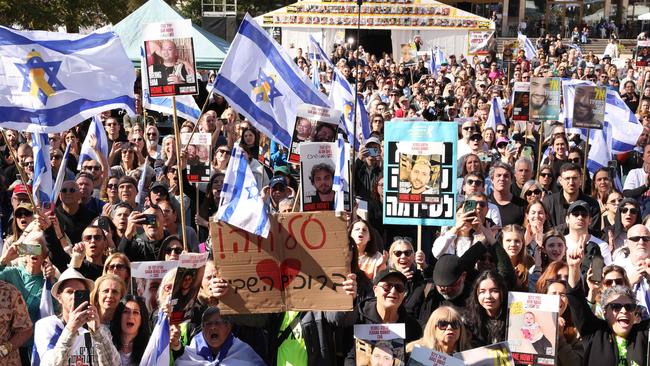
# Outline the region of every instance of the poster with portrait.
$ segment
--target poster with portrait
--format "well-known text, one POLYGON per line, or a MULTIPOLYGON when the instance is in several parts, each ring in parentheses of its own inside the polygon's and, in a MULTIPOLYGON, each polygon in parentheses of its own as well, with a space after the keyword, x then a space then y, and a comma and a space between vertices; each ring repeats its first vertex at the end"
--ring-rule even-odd
POLYGON ((147 262, 131 262, 131 293, 144 298, 147 309, 150 314, 154 312, 158 309, 158 289, 165 274, 170 270, 178 266, 178 261, 151 261, 147 262))
POLYGON ((396 366, 403 366, 405 359, 405 324, 401 323, 395 323, 391 324, 360 324, 354 325, 354 329, 356 364, 358 366, 387 365, 396 366))
POLYGON ((417 46, 412 42, 410 43, 402 44, 400 45, 401 55, 401 62, 406 66, 414 66, 417 62, 417 46))
POLYGON ((337 135, 337 129, 342 113, 335 109, 326 108, 307 104, 300 104, 296 111, 296 119, 290 147, 288 161, 292 163, 300 163, 300 144, 304 142, 335 142, 337 135))
POLYGON ((455 197, 456 187, 454 183, 456 175, 457 124, 445 122, 423 122, 401 121, 386 123, 384 129, 384 223, 391 224, 423 225, 440 226, 453 225, 455 221, 455 197))
POLYGON ((427 366, 431 365, 438 366, 465 366, 465 362, 459 359, 437 351, 425 347, 415 346, 412 351, 407 366, 427 366))
POLYGON ((496 50, 496 41, 494 37, 495 31, 468 31, 468 55, 486 55, 490 53, 490 51, 496 50))
POLYGON ((572 127, 577 128, 581 128, 602 129, 604 122, 606 97, 608 88, 591 85, 579 85, 575 87, 575 93, 573 107, 573 112, 572 127))
POLYGON ((211 142, 212 137, 210 133, 181 133, 181 148, 183 151, 187 145, 186 164, 186 178, 191 183, 209 182, 211 165, 211 142))
POLYGON ((513 101, 513 120, 518 121, 529 121, 530 83, 528 82, 515 82, 513 88, 513 92, 514 96, 513 101))
POLYGON ((147 69, 147 81, 149 88, 150 96, 154 97, 198 94, 198 81, 196 75, 196 70, 192 34, 192 25, 189 19, 156 23, 149 23, 145 25, 143 31, 144 49, 145 55, 143 68, 147 69))
POLYGON ((516 364, 521 365, 556 365, 556 349, 558 333, 558 326, 557 322, 560 305, 560 298, 556 295, 516 292, 508 292, 508 313, 509 311, 507 334, 511 353, 516 364))
POLYGON ((209 252, 202 253, 182 253, 179 258, 177 270, 173 286, 170 303, 172 306, 172 311, 170 317, 170 324, 179 324, 191 318, 192 311, 192 307, 200 289, 203 277, 205 266, 208 259, 209 252))
POLYGON ((559 120, 561 95, 561 78, 557 77, 551 77, 545 78, 535 77, 530 80, 530 95, 529 99, 530 103, 530 121, 555 121, 559 120))
POLYGON ((637 43, 636 62, 636 66, 642 66, 644 67, 649 65, 650 59, 650 40, 638 40, 637 43))
POLYGON ((466 366, 491 366, 496 365, 505 366, 507 365, 514 366, 513 359, 509 347, 509 343, 506 341, 468 350, 462 352, 454 353, 453 357, 457 358, 463 361, 466 366))
MULTIPOLYGON (((301 144, 301 174, 302 190, 301 203, 302 211, 321 211, 334 210, 335 206, 336 191, 334 189, 334 181, 341 157, 345 157, 346 151, 349 151, 347 146, 342 152, 338 147, 337 143, 321 142, 307 142, 301 144)), ((344 179, 344 204, 347 208, 349 204, 349 187, 344 179)), ((347 164, 343 169, 348 171, 347 164)))

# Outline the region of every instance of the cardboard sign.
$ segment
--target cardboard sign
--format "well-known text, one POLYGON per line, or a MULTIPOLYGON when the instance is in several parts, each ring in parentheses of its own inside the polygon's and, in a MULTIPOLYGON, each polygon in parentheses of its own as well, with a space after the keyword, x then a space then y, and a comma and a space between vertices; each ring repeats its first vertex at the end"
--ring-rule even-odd
POLYGON ((178 266, 178 261, 150 261, 146 262, 131 262, 132 289, 132 293, 145 299, 145 303, 150 314, 154 312, 158 307, 158 300, 157 293, 162 279, 168 271, 178 266))
POLYGON ((212 137, 210 133, 182 133, 181 136, 181 142, 183 146, 189 144, 187 151, 187 180, 191 183, 209 182, 210 177, 211 149, 211 139, 212 137))
POLYGON ((406 365, 409 366, 426 366, 430 365, 439 366, 465 366, 465 362, 461 360, 443 353, 432 350, 424 347, 416 346, 411 353, 409 361, 406 365))
POLYGON ((405 324, 401 323, 395 323, 393 324, 360 324, 354 325, 356 366, 386 365, 403 365, 405 358, 405 324))
POLYGON ((178 264, 179 264, 174 281, 171 299, 172 311, 170 317, 170 324, 179 324, 184 321, 191 319, 192 311, 192 307, 200 289, 202 282, 205 265, 207 261, 209 253, 206 252, 202 253, 182 253, 179 258, 178 264))
POLYGON ((558 330, 557 322, 560 303, 560 296, 531 293, 515 292, 508 292, 508 305, 509 313, 507 335, 512 356, 517 365, 555 365, 558 330))
POLYGON ((603 128, 605 112, 605 103, 607 92, 607 88, 589 85, 579 85, 575 87, 575 94, 573 104, 573 114, 572 127, 577 128, 584 128, 601 129, 603 128))
POLYGON ((513 120, 518 121, 528 121, 529 119, 530 95, 529 96, 530 88, 530 82, 515 82, 513 88, 514 99, 513 104, 513 120))
POLYGON ((384 223, 395 224, 443 226, 454 224, 455 218, 456 164, 457 125, 446 122, 413 122, 401 121, 386 123, 384 128, 385 134, 384 145, 384 223))
POLYGON ((537 77, 530 80, 530 120, 533 121, 545 121, 544 120, 555 121, 559 120, 561 95, 561 78, 555 77, 543 78, 537 77))
POLYGON ((189 18, 184 20, 146 24, 143 33, 145 52, 145 65, 141 66, 147 69, 147 80, 149 87, 150 96, 154 97, 198 94, 198 81, 196 77, 196 71, 192 34, 192 26, 189 18))
POLYGON ((463 360, 467 366, 495 366, 493 365, 505 366, 509 365, 514 366, 514 362, 509 347, 508 342, 501 342, 498 343, 453 354, 453 357, 463 360))
MULTIPOLYGON (((303 104, 298 106, 296 113, 296 119, 290 147, 288 161, 294 163, 300 163, 300 144, 304 142, 334 142, 337 136, 337 128, 343 114, 339 111, 334 109, 320 107, 313 105, 303 104)), ((354 106, 350 105, 350 111, 354 106)))
POLYGON ((226 314, 267 313, 297 310, 348 311, 352 309, 352 298, 342 290, 341 285, 350 271, 351 254, 348 245, 348 238, 345 220, 335 216, 334 212, 315 212, 311 213, 293 213, 270 216, 271 228, 267 239, 249 233, 222 222, 210 224, 213 253, 219 276, 228 281, 231 289, 220 301, 219 307, 226 314))

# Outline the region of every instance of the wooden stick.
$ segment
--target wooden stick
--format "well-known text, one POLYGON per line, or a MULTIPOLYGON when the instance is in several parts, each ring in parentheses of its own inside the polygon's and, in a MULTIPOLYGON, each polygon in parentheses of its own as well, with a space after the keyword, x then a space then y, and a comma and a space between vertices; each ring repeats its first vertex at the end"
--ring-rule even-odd
POLYGON ((587 166, 587 161, 589 149, 589 146, 590 128, 588 128, 587 131, 586 143, 585 148, 583 159, 583 193, 586 189, 587 181, 587 173, 588 175, 587 166))
POLYGON ((181 221, 182 235, 183 246, 185 251, 188 251, 188 247, 186 237, 186 231, 185 233, 186 225, 185 211, 184 198, 183 186, 182 171, 182 164, 180 144, 180 135, 178 125, 176 105, 176 100, 175 96, 172 96, 173 112, 173 123, 175 138, 175 148, 177 164, 178 178, 178 184, 180 200, 181 221))

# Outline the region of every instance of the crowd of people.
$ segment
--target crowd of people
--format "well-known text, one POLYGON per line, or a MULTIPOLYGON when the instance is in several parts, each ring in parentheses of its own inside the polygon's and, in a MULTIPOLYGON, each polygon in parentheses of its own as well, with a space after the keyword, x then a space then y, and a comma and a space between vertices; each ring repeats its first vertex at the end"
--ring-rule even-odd
MULTIPOLYGON (((650 286, 650 84, 642 89, 649 74, 629 59, 621 70, 609 58, 582 54, 549 37, 539 48, 534 59, 526 59, 522 50, 510 66, 493 55, 477 56, 450 55, 435 71, 424 58, 411 67, 389 56, 336 47, 330 56, 337 69, 357 88, 368 111, 371 134, 356 154, 353 179, 355 196, 368 203, 366 212, 352 212, 348 218, 349 246, 354 258, 342 289, 355 300, 352 312, 295 311, 273 314, 222 316, 217 304, 230 291, 227 278, 219 277, 214 258, 209 258, 190 322, 172 326, 168 335, 172 358, 177 365, 316 365, 355 364, 352 331, 354 324, 406 323, 407 354, 417 345, 449 354, 506 340, 509 290, 560 296, 559 333, 555 351, 559 365, 647 365, 650 286), (383 224, 383 136, 386 122, 401 118, 458 123, 457 211, 455 225, 425 231, 421 244, 403 234, 415 232, 412 226, 383 224), (584 171, 585 144, 578 132, 565 128, 563 121, 547 121, 544 134, 539 132, 539 123, 512 120, 512 83, 553 76, 585 80, 616 90, 645 127, 634 150, 613 160, 618 163, 590 174, 584 171), (508 122, 492 128, 486 126, 492 96, 501 98, 508 122)), ((160 116, 150 110, 145 118, 138 100, 136 118, 108 110, 100 116, 110 144, 108 157, 102 154, 94 138, 90 143, 100 160, 84 159, 79 151, 89 123, 48 136, 53 177, 63 168, 65 176, 56 204, 34 208, 30 202, 35 164, 29 132, 5 130, 1 153, 0 198, 3 242, 0 260, 0 360, 6 365, 139 365, 159 313, 168 311, 175 270, 168 272, 159 286, 157 304, 147 304, 131 290, 131 262, 176 260, 184 250, 210 252, 209 223, 219 207, 225 174, 234 145, 243 149, 270 213, 292 212, 299 184, 299 165, 287 162, 289 150, 258 131, 218 94, 210 94, 206 109, 197 122, 183 121, 180 132, 200 131, 213 134, 210 182, 191 186, 184 178, 182 197, 177 176, 185 174, 184 163, 177 165, 173 133, 157 126, 160 116), (52 296, 55 315, 42 316, 42 298, 52 296), (70 150, 66 165, 61 162, 66 145, 70 150), (137 191, 143 174, 145 192, 137 191), (16 178, 24 170, 28 183, 16 178)), ((322 92, 329 92, 334 72, 322 63, 315 69, 299 48, 293 61, 306 73, 318 72, 322 92)))

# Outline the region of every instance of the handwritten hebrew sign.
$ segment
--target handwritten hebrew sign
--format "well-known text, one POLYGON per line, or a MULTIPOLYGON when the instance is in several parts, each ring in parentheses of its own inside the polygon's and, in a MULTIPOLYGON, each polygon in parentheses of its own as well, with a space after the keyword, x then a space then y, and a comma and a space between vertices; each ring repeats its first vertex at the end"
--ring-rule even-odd
POLYGON ((351 253, 348 246, 348 238, 345 221, 335 216, 334 212, 311 212, 282 214, 271 217, 271 229, 267 239, 255 235, 221 222, 211 224, 210 230, 214 257, 219 276, 227 280, 230 285, 230 291, 221 300, 219 306, 224 314, 267 313, 297 310, 347 311, 352 309, 352 297, 345 294, 341 287, 346 275, 350 272, 351 253))

